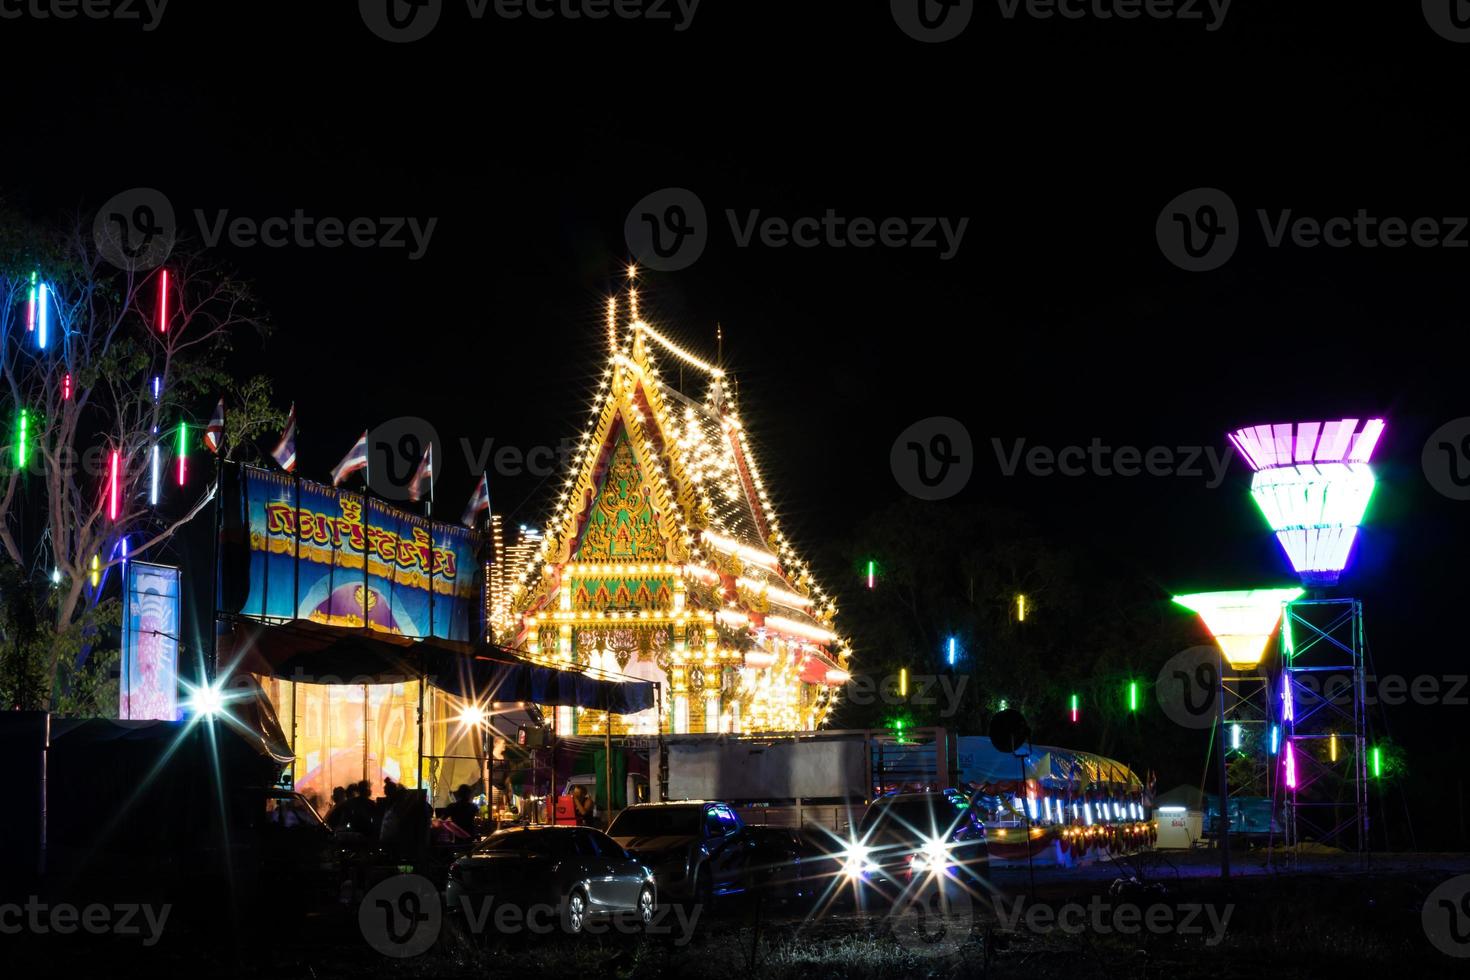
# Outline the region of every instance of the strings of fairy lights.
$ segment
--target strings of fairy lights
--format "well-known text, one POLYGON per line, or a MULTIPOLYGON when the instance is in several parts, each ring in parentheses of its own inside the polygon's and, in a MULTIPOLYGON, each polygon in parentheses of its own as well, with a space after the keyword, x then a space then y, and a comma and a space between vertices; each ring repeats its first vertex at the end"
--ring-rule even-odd
MULTIPOLYGON (((61 360, 60 401, 65 411, 78 402, 77 378, 73 375, 65 307, 59 294, 38 269, 30 272, 24 293, 26 332, 39 352, 58 350, 61 360)), ((131 518, 127 505, 130 450, 115 444, 106 450, 99 507, 111 523, 118 524, 131 518)), ((40 417, 24 404, 17 409, 15 428, 15 463, 24 472, 31 458, 31 449, 44 440, 47 429, 45 416, 40 417)), ((141 315, 149 330, 167 334, 173 317, 170 306, 171 277, 168 268, 160 268, 156 275, 156 297, 152 314, 141 315)), ((148 488, 148 505, 157 507, 160 497, 162 443, 157 426, 152 426, 151 443, 143 451, 148 488)), ((175 450, 178 484, 183 487, 187 482, 188 425, 181 420, 178 424, 175 450)), ((92 554, 89 561, 89 579, 95 589, 100 581, 100 555, 92 554)), ((149 384, 155 409, 162 401, 163 379, 155 375, 149 384)), ((122 555, 127 555, 126 538, 121 538, 122 555)), ((52 572, 53 584, 59 580, 59 570, 52 572)))
MULTIPOLYGON (((557 493, 540 547, 526 564, 513 587, 512 604, 526 603, 531 583, 551 575, 561 553, 570 549, 578 513, 591 487, 593 455, 601 452, 620 413, 656 500, 659 520, 668 524, 689 558, 684 577, 705 580, 712 571, 704 568, 722 554, 796 586, 793 590, 741 576, 740 587, 813 618, 814 623, 783 616, 766 616, 766 642, 780 652, 758 670, 742 669, 740 687, 751 699, 751 721, 776 720, 801 728, 795 697, 810 644, 832 645, 844 665, 851 652, 847 641, 827 627, 837 614, 835 600, 817 585, 811 572, 781 528, 726 382, 725 372, 667 337, 639 315, 637 290, 630 285, 626 292, 626 328, 619 330, 619 298, 609 297, 604 313, 609 360, 599 376, 586 424, 574 448, 567 475, 557 493), (670 412, 653 346, 709 377, 706 406, 718 415, 720 431, 707 437, 694 408, 670 412), (724 531, 724 517, 710 491, 718 488, 728 504, 750 496, 773 546, 770 552, 748 546, 724 531), (696 534, 678 501, 677 486, 692 493, 709 529, 696 534)), ((717 612, 715 619, 729 628, 756 629, 727 595, 729 605, 717 612)), ((813 723, 819 723, 833 707, 838 691, 829 687, 813 710, 813 723)), ((527 617, 527 626, 533 629, 540 616, 527 617)), ((560 570, 565 575, 576 566, 569 564, 560 570)), ((751 652, 746 666, 759 661, 751 652)), ((827 672, 844 677, 845 670, 827 672)))

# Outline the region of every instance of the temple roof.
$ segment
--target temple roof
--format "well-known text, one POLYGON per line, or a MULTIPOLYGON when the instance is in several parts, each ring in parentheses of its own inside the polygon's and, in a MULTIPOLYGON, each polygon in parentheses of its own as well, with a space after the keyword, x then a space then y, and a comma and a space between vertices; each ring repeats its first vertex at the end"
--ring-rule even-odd
POLYGON ((610 300, 608 328, 609 360, 598 386, 590 422, 580 441, 550 519, 541 553, 523 578, 516 605, 534 610, 545 601, 545 566, 559 566, 585 559, 584 544, 594 534, 598 544, 596 561, 640 561, 652 541, 664 553, 654 561, 707 568, 735 581, 740 596, 725 595, 725 600, 774 618, 781 625, 767 624, 825 645, 834 639, 830 626, 836 605, 819 588, 785 536, 772 509, 722 370, 679 347, 637 316, 636 293, 629 291, 630 320, 622 329, 616 322, 616 302, 610 300), (704 400, 692 398, 662 381, 654 349, 693 366, 708 377, 704 400), (621 480, 609 495, 608 479, 621 480), (636 495, 626 484, 637 482, 636 495))

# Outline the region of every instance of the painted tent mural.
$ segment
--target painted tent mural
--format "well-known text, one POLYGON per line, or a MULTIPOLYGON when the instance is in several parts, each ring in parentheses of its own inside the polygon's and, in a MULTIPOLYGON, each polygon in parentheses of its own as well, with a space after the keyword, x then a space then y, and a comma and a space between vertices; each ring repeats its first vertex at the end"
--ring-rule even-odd
POLYGON ((358 494, 256 468, 241 467, 237 518, 247 534, 248 569, 232 589, 231 611, 270 623, 303 619, 334 626, 362 628, 413 638, 435 637, 464 642, 477 640, 481 627, 480 535, 459 526, 436 523, 358 494))

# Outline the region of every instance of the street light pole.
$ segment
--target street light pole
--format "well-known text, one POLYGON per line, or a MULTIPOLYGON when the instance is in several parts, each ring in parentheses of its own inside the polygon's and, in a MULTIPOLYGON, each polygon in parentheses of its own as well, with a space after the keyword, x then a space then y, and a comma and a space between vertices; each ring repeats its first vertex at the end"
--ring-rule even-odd
POLYGON ((1225 692, 1223 680, 1224 662, 1223 650, 1221 650, 1217 675, 1217 710, 1218 730, 1217 737, 1219 748, 1217 759, 1220 808, 1219 832, 1220 838, 1221 878, 1227 881, 1230 877, 1230 848, 1229 837, 1230 823, 1228 811, 1228 771, 1226 759, 1227 747, 1225 735, 1225 717, 1224 706, 1225 692))

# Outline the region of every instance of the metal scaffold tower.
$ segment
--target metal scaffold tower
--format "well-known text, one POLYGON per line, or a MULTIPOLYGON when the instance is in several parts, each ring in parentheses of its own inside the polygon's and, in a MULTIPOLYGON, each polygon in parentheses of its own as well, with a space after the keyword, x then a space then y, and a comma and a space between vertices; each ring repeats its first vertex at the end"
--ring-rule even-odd
POLYGON ((1283 673, 1280 711, 1285 735, 1280 786, 1284 794, 1288 844, 1294 846, 1308 841, 1361 853, 1367 851, 1369 831, 1365 656, 1361 601, 1349 598, 1298 600, 1287 605, 1281 632, 1283 673))

